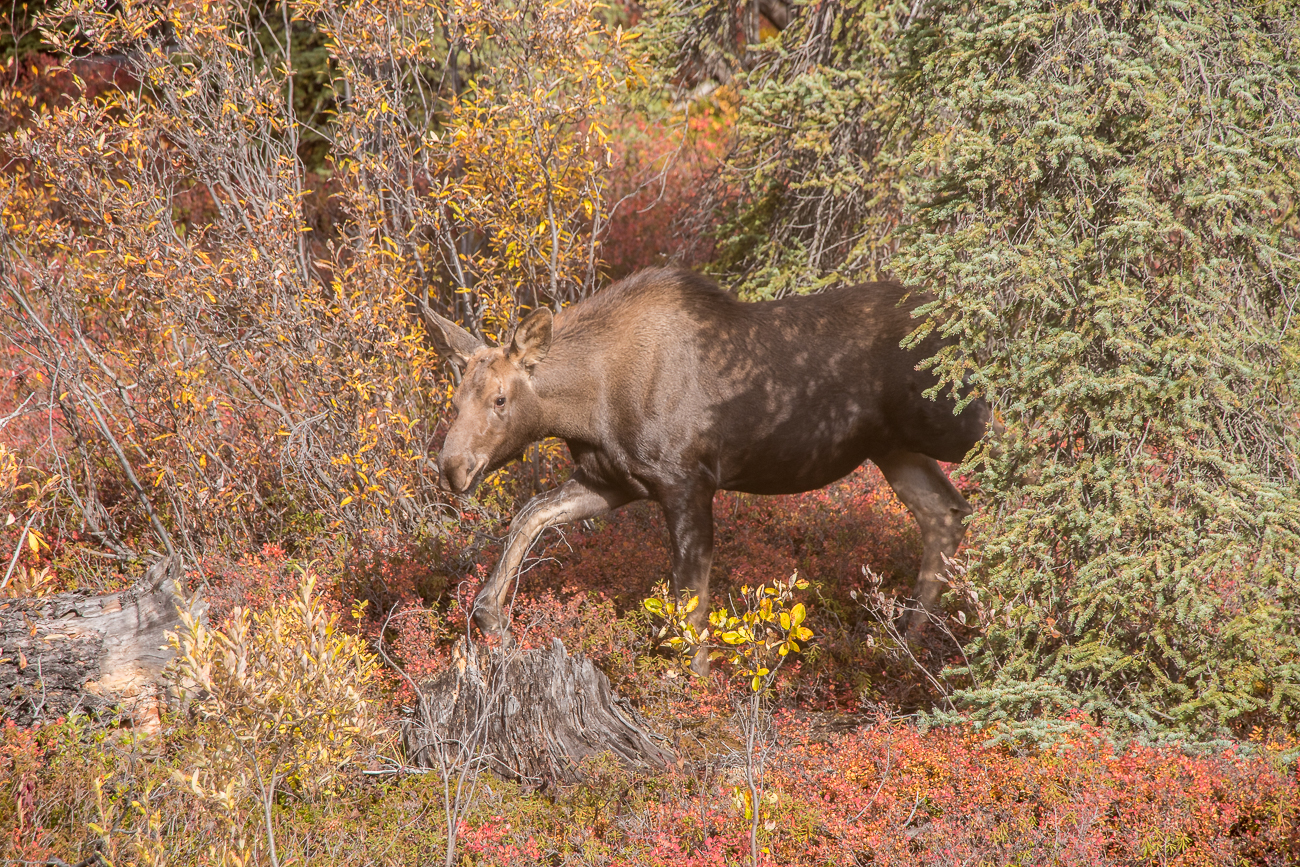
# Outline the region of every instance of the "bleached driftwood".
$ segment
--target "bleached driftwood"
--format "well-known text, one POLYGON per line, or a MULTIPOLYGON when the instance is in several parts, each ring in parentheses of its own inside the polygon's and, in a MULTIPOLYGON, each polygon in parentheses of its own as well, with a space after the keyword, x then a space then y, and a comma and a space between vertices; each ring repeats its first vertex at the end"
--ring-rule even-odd
POLYGON ((26 725, 78 711, 93 713, 117 709, 134 724, 152 728, 158 723, 159 681, 163 668, 173 656, 164 632, 178 629, 181 609, 202 615, 202 602, 183 593, 179 558, 164 558, 153 565, 135 585, 122 592, 101 596, 67 593, 37 598, 0 600, 0 718, 26 725))

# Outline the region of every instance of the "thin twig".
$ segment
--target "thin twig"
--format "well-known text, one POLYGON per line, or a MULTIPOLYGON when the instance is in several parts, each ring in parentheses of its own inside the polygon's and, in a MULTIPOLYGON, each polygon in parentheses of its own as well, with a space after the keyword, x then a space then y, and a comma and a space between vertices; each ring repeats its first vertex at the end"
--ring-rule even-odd
POLYGON ((36 517, 35 511, 28 519, 20 535, 8 568, 3 581, 0 581, 0 590, 3 590, 9 582, 14 570, 24 542, 27 534, 32 524, 36 517))

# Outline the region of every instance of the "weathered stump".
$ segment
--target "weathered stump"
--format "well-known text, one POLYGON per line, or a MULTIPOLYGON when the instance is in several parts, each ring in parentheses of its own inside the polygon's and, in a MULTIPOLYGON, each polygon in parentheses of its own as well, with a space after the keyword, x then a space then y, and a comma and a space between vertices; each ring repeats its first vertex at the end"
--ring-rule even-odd
POLYGON ((623 699, 614 694, 605 675, 584 656, 570 656, 557 638, 548 650, 524 651, 499 649, 459 642, 453 654, 454 665, 440 676, 421 685, 417 716, 403 724, 403 741, 410 761, 419 766, 449 770, 473 764, 539 788, 579 781, 581 761, 607 752, 630 767, 664 769, 676 760, 670 751, 656 742, 639 723, 640 715, 623 699))
POLYGON ((203 603, 186 597, 180 585, 181 573, 179 558, 164 558, 150 567, 140 581, 126 591, 102 596, 67 593, 37 598, 0 600, 0 717, 24 725, 78 711, 96 713, 119 707, 125 719, 147 728, 158 725, 160 674, 173 655, 164 633, 179 628, 181 609, 201 613, 203 603))

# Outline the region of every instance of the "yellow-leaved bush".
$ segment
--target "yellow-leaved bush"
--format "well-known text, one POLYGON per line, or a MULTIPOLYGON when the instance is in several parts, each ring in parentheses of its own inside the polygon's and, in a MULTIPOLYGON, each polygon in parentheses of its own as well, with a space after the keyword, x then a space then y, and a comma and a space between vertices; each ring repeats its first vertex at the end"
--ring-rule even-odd
POLYGON ((339 614, 329 612, 316 592, 316 577, 306 569, 294 598, 257 612, 236 608, 226 629, 211 628, 184 613, 182 629, 172 638, 176 656, 174 677, 202 731, 200 736, 189 740, 192 770, 186 782, 196 795, 236 803, 248 793, 269 800, 282 785, 309 797, 330 792, 344 767, 373 748, 384 731, 366 693, 374 681, 379 665, 362 638, 340 629, 339 614))
POLYGON ((699 647, 707 648, 711 660, 725 659, 732 665, 737 679, 748 682, 750 691, 757 693, 772 686, 776 673, 789 654, 800 651, 802 644, 814 636, 812 630, 804 625, 806 609, 803 603, 793 601, 794 591, 808 588, 809 583, 795 572, 788 580, 741 587, 738 598, 725 608, 717 608, 710 612, 708 627, 699 632, 686 618, 701 604, 698 596, 681 600, 673 598, 663 583, 656 586, 656 595, 643 601, 643 606, 651 615, 664 621, 657 635, 662 645, 681 652, 684 658, 692 658, 699 647))
POLYGON ((587 0, 528 5, 292 0, 273 12, 236 2, 103 4, 70 0, 49 7, 43 23, 58 61, 60 98, 45 105, 0 86, 0 114, 10 108, 22 119, 0 139, 0 289, 0 345, 23 374, 15 389, 31 436, 70 505, 61 526, 128 563, 152 548, 196 560, 225 544, 258 537, 319 544, 378 530, 418 532, 450 521, 427 455, 444 419, 450 384, 410 300, 417 296, 489 340, 510 329, 518 303, 559 305, 589 293, 599 279, 600 247, 613 207, 604 189, 610 165, 609 129, 636 76, 630 40, 587 0), (79 57, 112 58, 112 76, 79 57))

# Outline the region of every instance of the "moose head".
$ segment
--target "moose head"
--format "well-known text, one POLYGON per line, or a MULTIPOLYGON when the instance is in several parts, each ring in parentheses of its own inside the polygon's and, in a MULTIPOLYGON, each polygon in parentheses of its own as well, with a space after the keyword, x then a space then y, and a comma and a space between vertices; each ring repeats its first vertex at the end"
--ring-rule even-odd
POLYGON ((457 413, 437 461, 442 487, 457 494, 471 493, 485 475, 518 457, 526 446, 540 438, 544 411, 532 384, 535 366, 545 358, 551 345, 553 318, 551 311, 543 306, 527 314, 502 346, 490 346, 460 326, 420 304, 435 348, 460 369, 461 381, 452 398, 457 413))

